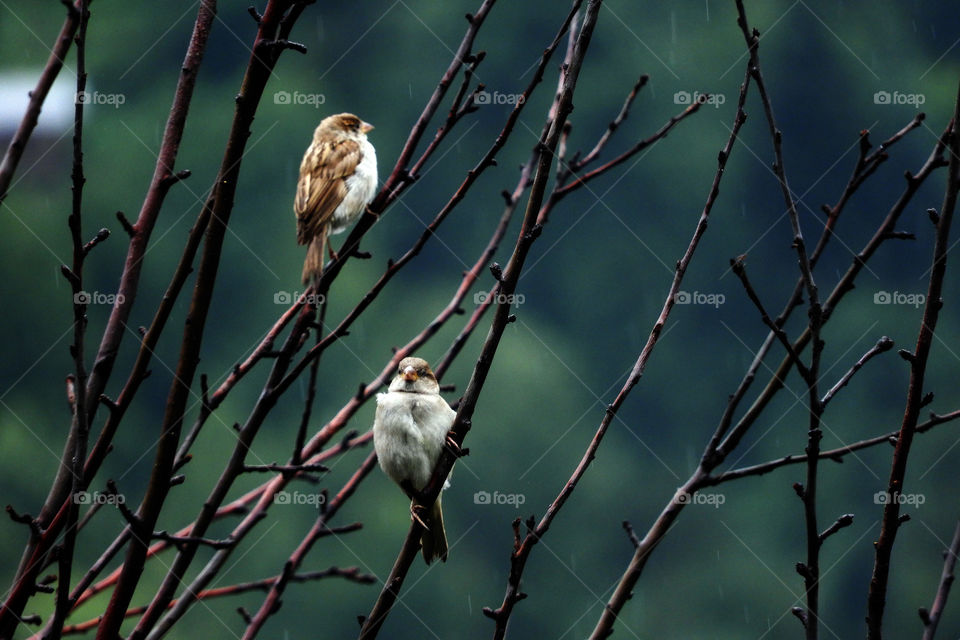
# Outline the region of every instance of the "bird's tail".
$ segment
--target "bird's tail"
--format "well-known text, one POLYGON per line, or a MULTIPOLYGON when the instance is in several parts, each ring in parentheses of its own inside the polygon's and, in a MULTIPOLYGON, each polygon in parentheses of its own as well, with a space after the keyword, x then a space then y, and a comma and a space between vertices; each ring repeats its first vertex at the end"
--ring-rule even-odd
POLYGON ((428 518, 425 523, 428 527, 424 531, 421 537, 422 553, 427 564, 430 564, 434 559, 438 558, 445 563, 448 555, 448 548, 444 525, 440 499, 439 496, 431 509, 428 518))
POLYGON ((327 239, 327 234, 323 232, 319 233, 309 242, 303 268, 302 277, 303 284, 308 286, 320 279, 323 271, 327 239))

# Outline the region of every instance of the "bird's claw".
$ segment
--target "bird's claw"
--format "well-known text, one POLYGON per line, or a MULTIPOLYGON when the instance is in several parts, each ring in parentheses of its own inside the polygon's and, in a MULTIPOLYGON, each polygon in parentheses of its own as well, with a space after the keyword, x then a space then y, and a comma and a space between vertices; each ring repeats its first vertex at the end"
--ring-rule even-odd
POLYGON ((422 505, 420 505, 415 502, 411 502, 410 511, 412 519, 419 523, 425 529, 429 529, 423 518, 422 518, 418 512, 425 512, 426 508, 422 505))
POLYGON ((452 451, 457 458, 463 457, 469 453, 469 449, 463 449, 455 440, 452 435, 448 433, 446 437, 445 442, 446 446, 452 451))

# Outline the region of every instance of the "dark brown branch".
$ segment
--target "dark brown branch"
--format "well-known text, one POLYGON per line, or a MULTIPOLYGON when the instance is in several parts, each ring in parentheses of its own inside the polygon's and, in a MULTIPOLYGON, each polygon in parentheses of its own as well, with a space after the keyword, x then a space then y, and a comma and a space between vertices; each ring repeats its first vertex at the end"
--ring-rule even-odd
POLYGON ((944 553, 944 563, 940 580, 936 595, 930 609, 922 608, 918 611, 925 629, 921 640, 933 640, 950 592, 951 587, 955 578, 954 570, 958 554, 960 554, 960 522, 958 522, 954 532, 952 541, 944 553))
MULTIPOLYGON (((672 284, 660 313, 627 383, 631 387, 638 382, 673 305, 682 280, 701 238, 706 230, 710 215, 716 202, 727 162, 746 118, 744 107, 750 83, 750 76, 747 72, 741 86, 733 125, 725 145, 718 154, 718 166, 703 209, 692 238, 682 258, 678 261, 672 284)), ((647 534, 640 541, 628 566, 607 603, 602 614, 590 636, 591 640, 599 640, 610 635, 619 612, 631 597, 633 588, 640 577, 650 553, 666 533, 684 506, 683 502, 671 499, 647 534)), ((705 474, 701 467, 678 491, 691 495, 695 492, 705 474)), ((603 421, 608 424, 613 415, 609 409, 603 421)), ((629 388, 625 386, 621 393, 629 388)))
POLYGON ((214 549, 222 549, 234 546, 237 542, 231 539, 217 540, 193 536, 184 536, 172 535, 165 531, 155 531, 152 535, 153 538, 169 543, 178 548, 182 548, 186 545, 200 545, 207 546, 214 549))
POLYGON ((649 76, 646 74, 642 74, 626 97, 620 111, 609 124, 606 130, 592 149, 579 160, 570 163, 569 169, 574 172, 578 172, 591 163, 599 156, 615 132, 626 119, 629 114, 629 110, 633 103, 639 92, 649 82, 649 76))
MULTIPOLYGON (((410 162, 430 122, 439 108, 440 104, 464 63, 469 63, 477 59, 471 53, 474 40, 496 0, 483 0, 477 12, 467 15, 468 27, 462 40, 449 65, 410 132, 391 173, 378 194, 343 243, 337 258, 325 267, 322 278, 317 284, 317 292, 324 294, 349 258, 357 253, 360 241, 390 204, 396 201, 399 197, 416 179, 415 171, 421 167, 438 147, 439 141, 436 137, 411 169, 410 162)), ((441 139, 450 132, 450 127, 443 127, 438 134, 441 139)))
MULTIPOLYGON (((560 200, 573 191, 582 187, 594 179, 604 174, 613 168, 621 164, 653 144, 666 137, 671 130, 680 122, 700 109, 701 103, 696 102, 686 108, 678 114, 674 116, 656 132, 647 138, 641 140, 632 147, 606 163, 574 179, 556 190, 554 200, 548 203, 547 211, 560 200)), ((541 217, 547 217, 545 212, 541 217)))
POLYGON ((796 367, 802 378, 808 382, 811 378, 811 373, 793 348, 785 331, 772 320, 760 300, 747 275, 743 257, 730 260, 731 270, 739 279, 748 297, 760 313, 762 321, 779 340, 796 367))
POLYGON ((626 532, 631 543, 635 549, 639 548, 641 542, 635 531, 633 527, 629 521, 624 521, 622 524, 624 529, 626 532))
POLYGON ((867 614, 868 640, 882 640, 882 620, 886 602, 887 588, 892 551, 900 524, 900 503, 897 498, 903 490, 908 458, 925 394, 923 387, 927 365, 934 337, 934 333, 943 303, 941 296, 946 269, 946 261, 950 243, 949 235, 960 184, 960 90, 959 89, 947 140, 949 147, 949 166, 943 204, 940 210, 926 300, 913 358, 910 364, 910 377, 905 410, 893 457, 887 492, 891 499, 884 505, 880 535, 875 545, 875 562, 868 595, 867 614))
POLYGON ((293 474, 329 471, 329 468, 321 464, 297 464, 283 465, 275 463, 260 465, 244 465, 243 472, 274 473, 293 474))
MULTIPOLYGON (((500 291, 508 298, 514 293, 527 255, 542 229, 536 222, 538 213, 542 204, 551 167, 564 124, 572 108, 572 100, 581 66, 590 42, 601 4, 601 0, 590 0, 571 62, 563 69, 563 85, 555 104, 554 116, 548 123, 537 145, 537 166, 518 240, 503 275, 500 291)), ((472 415, 510 315, 508 304, 498 302, 490 329, 450 430, 450 439, 459 449, 471 425, 472 415)), ((416 553, 422 525, 414 520, 404 544, 381 593, 361 629, 360 638, 369 640, 377 636, 397 597, 405 576, 416 553)), ((414 501, 426 507, 435 501, 456 458, 455 454, 447 447, 441 454, 430 483, 423 489, 421 498, 414 501)), ((573 8, 543 58, 548 59, 561 40, 575 14, 579 9, 579 3, 575 3, 573 8)))
MULTIPOLYGON (((734 449, 770 401, 783 387, 783 383, 794 362, 787 356, 771 375, 767 384, 736 424, 733 424, 734 413, 750 388, 775 337, 771 332, 764 341, 748 370, 727 405, 713 439, 703 455, 709 458, 717 456, 723 458, 734 449)), ((867 263, 875 254, 884 240, 885 232, 893 227, 925 180, 938 168, 944 166, 945 132, 919 171, 908 180, 906 187, 864 248, 851 260, 851 264, 823 304, 822 321, 825 325, 836 307, 849 292, 853 290, 855 281, 867 263)), ((800 277, 793 296, 775 322, 782 325, 801 300, 800 293, 804 285, 800 277)), ((810 333, 808 328, 793 343, 795 352, 800 353, 810 340, 810 333)))
POLYGON ((774 153, 773 171, 779 183, 793 233, 792 245, 797 254, 801 280, 808 296, 808 330, 812 347, 809 369, 804 366, 798 355, 774 323, 769 325, 783 342, 800 375, 804 378, 808 392, 809 416, 806 480, 801 497, 803 503, 807 545, 804 578, 807 608, 803 620, 806 640, 817 640, 819 636, 819 602, 820 580, 819 555, 823 540, 819 533, 817 509, 818 469, 822 432, 820 427, 823 410, 818 388, 821 356, 824 344, 819 335, 824 319, 817 286, 815 282, 795 202, 787 179, 782 150, 782 134, 776 123, 770 98, 762 75, 758 53, 760 38, 759 30, 750 29, 742 0, 737 0, 738 22, 749 51, 748 69, 754 79, 765 113, 774 153))
POLYGON ((11 505, 7 505, 5 509, 12 521, 21 524, 27 524, 31 532, 31 538, 39 539, 43 535, 43 531, 35 518, 26 513, 21 514, 16 511, 11 505))
POLYGON ((854 515, 852 514, 845 514, 839 517, 833 524, 824 531, 818 535, 819 542, 822 542, 842 529, 849 526, 853 523, 854 515))
MULTIPOLYGON (((771 332, 764 340, 746 373, 728 402, 713 439, 705 452, 705 456, 723 455, 733 449, 772 398, 781 388, 792 363, 789 358, 785 358, 759 396, 735 425, 733 434, 725 438, 732 425, 735 412, 751 387, 762 364, 775 339, 771 332)), ((852 261, 851 265, 835 287, 824 306, 823 321, 827 321, 836 306, 853 287, 855 280, 865 265, 874 255, 886 238, 886 232, 892 229, 921 185, 934 170, 946 164, 943 158, 944 142, 941 137, 928 158, 913 178, 907 181, 907 186, 873 236, 852 261)), ((868 156, 869 144, 866 132, 861 132, 861 155, 848 182, 836 204, 832 207, 820 239, 810 258, 811 266, 815 266, 832 236, 832 229, 849 200, 866 179, 887 156, 879 150, 868 156)), ((794 290, 782 312, 774 322, 782 327, 802 300, 803 280, 802 276, 797 280, 794 290)), ((917 116, 909 124, 883 143, 881 147, 888 148, 918 126, 924 118, 917 116)), ((799 352, 809 341, 809 335, 804 332, 796 343, 799 352)))
POLYGON ((30 97, 27 109, 0 163, 0 204, 5 199, 15 172, 38 120, 44 102, 62 67, 80 23, 82 0, 75 0, 71 3, 66 4, 67 14, 58 36, 36 85, 29 95, 30 97))
MULTIPOLYGON (((517 185, 512 193, 505 192, 505 208, 491 239, 481 256, 465 276, 464 283, 468 289, 478 279, 483 268, 488 265, 496 251, 505 233, 523 193, 529 185, 530 176, 535 158, 531 157, 522 167, 517 185), (466 277, 470 277, 469 284, 466 277)), ((437 379, 442 379, 446 371, 465 345, 467 340, 473 333, 499 291, 498 286, 490 290, 489 295, 476 306, 470 318, 453 341, 450 347, 434 368, 437 379)))
MULTIPOLYGON (((783 466, 802 463, 806 463, 807 458, 805 454, 786 456, 780 459, 747 467, 731 470, 718 475, 706 478, 703 483, 704 487, 713 486, 726 482, 739 479, 743 477, 763 475, 783 466)), ((824 459, 829 459, 839 463, 843 461, 843 457, 856 451, 885 443, 895 444, 900 431, 895 431, 867 439, 838 448, 821 452, 820 457, 824 459)), ((960 410, 943 415, 931 414, 931 419, 917 426, 916 433, 923 433, 938 425, 955 420, 960 418, 960 410)))
MULTIPOLYGON (((87 371, 84 353, 87 322, 87 305, 86 294, 83 290, 83 271, 86 255, 96 242, 84 243, 82 237, 82 213, 84 184, 83 145, 84 102, 75 99, 74 120, 72 184, 72 211, 68 221, 72 241, 71 292, 73 296, 73 343, 71 347, 74 363, 75 400, 68 443, 73 443, 73 450, 63 460, 61 467, 68 467, 70 472, 70 496, 77 496, 84 486, 83 473, 89 438, 89 417, 87 411, 87 371)), ((76 500, 67 500, 64 537, 57 551, 58 573, 55 609, 47 638, 58 639, 62 632, 62 628, 71 608, 70 589, 78 528, 79 506, 76 500)), ((86 88, 86 34, 90 15, 89 0, 81 0, 79 8, 79 25, 75 39, 77 54, 76 96, 82 95, 86 88)))
POLYGON ((894 345, 893 340, 884 335, 880 340, 857 361, 824 396, 820 403, 825 407, 842 388, 846 386, 855 374, 871 359, 875 356, 890 350, 894 345))

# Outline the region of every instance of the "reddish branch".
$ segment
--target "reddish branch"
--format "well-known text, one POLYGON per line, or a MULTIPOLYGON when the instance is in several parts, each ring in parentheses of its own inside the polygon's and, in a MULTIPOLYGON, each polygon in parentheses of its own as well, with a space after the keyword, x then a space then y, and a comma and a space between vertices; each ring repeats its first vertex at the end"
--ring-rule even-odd
MULTIPOLYGON (((232 457, 195 523, 191 533, 201 536, 214 517, 217 506, 221 503, 235 478, 244 469, 243 460, 261 424, 280 396, 290 386, 281 382, 290 354, 284 348, 257 403, 241 431, 240 439, 232 457)), ((143 637, 149 632, 152 637, 161 632, 151 630, 182 579, 186 569, 192 561, 197 546, 188 544, 180 550, 161 587, 147 612, 135 629, 133 637, 143 637)), ((299 345, 300 330, 295 327, 287 341, 292 345, 299 345)), ((285 380, 290 382, 301 369, 287 376, 285 380)), ((179 610, 175 609, 166 619, 171 619, 179 610)), ((327 271, 324 278, 333 278, 332 272, 327 271)), ((470 24, 479 27, 479 23, 475 18, 470 24)), ((453 202, 457 202, 462 195, 459 191, 453 202)))
POLYGON ((949 165, 943 204, 936 222, 936 236, 926 300, 914 353, 903 352, 910 365, 910 374, 904 415, 894 451, 889 481, 886 490, 890 498, 884 506, 880 534, 875 545, 875 562, 868 593, 867 612, 868 640, 882 640, 882 621, 885 604, 892 551, 901 521, 899 497, 903 490, 908 458, 925 394, 923 386, 935 330, 943 304, 942 295, 947 255, 950 245, 949 236, 960 183, 960 90, 958 90, 957 100, 947 139, 949 154, 949 165))
MULTIPOLYGON (((341 568, 337 567, 331 567, 325 570, 300 573, 292 575, 286 579, 290 582, 304 583, 332 577, 337 577, 363 584, 373 584, 376 580, 375 576, 363 573, 356 567, 341 568)), ((221 597, 235 595, 251 591, 267 591, 280 576, 274 576, 265 579, 205 590, 196 595, 196 600, 209 600, 221 597)), ((98 617, 84 622, 64 627, 63 635, 83 633, 98 627, 102 618, 98 617)), ((127 618, 140 615, 146 611, 147 606, 131 608, 126 613, 127 618)), ((175 600, 170 603, 171 608, 179 601, 175 600)))
MULTIPOLYGON (((215 13, 212 0, 205 0, 200 6, 194 30, 183 65, 152 182, 132 235, 116 303, 113 309, 86 387, 86 404, 80 409, 86 412, 88 424, 92 422, 96 404, 104 390, 123 335, 139 282, 140 269, 150 235, 167 191, 172 184, 169 180, 177 153, 199 66, 215 13)), ((64 527, 72 481, 67 465, 62 465, 37 520, 44 534, 29 541, 9 595, 0 610, 0 637, 11 636, 30 596, 39 571, 46 565, 48 552, 64 527)), ((116 411, 112 411, 91 453, 83 474, 84 490, 108 451, 119 417, 116 411)), ((76 412, 62 458, 66 461, 75 449, 78 434, 76 412)), ((131 378, 138 386, 143 374, 131 378)), ((128 382, 125 391, 134 387, 128 382)))
MULTIPOLYGON (((232 515, 247 514, 244 520, 249 526, 263 518, 259 511, 260 505, 272 503, 274 496, 289 482, 297 477, 282 472, 273 479, 246 493, 218 510, 215 517, 220 518, 232 515)), ((96 584, 91 586, 92 582, 125 541, 128 534, 126 530, 101 557, 75 588, 72 597, 78 607, 97 594, 115 585, 121 570, 117 570, 96 584)), ((305 465, 318 464, 359 446, 368 445, 373 435, 368 433, 358 437, 350 435, 337 444, 312 457, 305 465)), ((170 544, 165 541, 151 545, 147 557, 152 557, 169 548, 170 544)), ((241 524, 229 534, 229 539, 240 541, 247 531, 241 524)), ((180 529, 176 535, 181 536, 188 536, 193 528, 192 524, 180 529)), ((193 593, 199 592, 191 589, 193 593)))
MULTIPOLYGON (((488 263, 499 244, 514 211, 515 202, 508 204, 489 242, 472 268, 465 273, 451 300, 435 319, 431 321, 425 329, 397 351, 374 381, 362 388, 311 440, 299 453, 299 457, 307 461, 304 465, 315 464, 332 449, 316 454, 337 433, 342 430, 359 408, 364 404, 392 378, 399 360, 418 349, 443 326, 460 311, 463 302, 479 275, 488 263)), ((256 524, 265 516, 274 495, 284 487, 289 480, 285 474, 274 479, 260 495, 256 504, 230 535, 232 539, 242 540, 256 524)), ((214 576, 230 555, 232 549, 225 549, 214 556, 187 589, 187 593, 198 593, 214 576)), ((181 598, 178 604, 158 624, 152 635, 159 635, 174 624, 194 601, 188 598, 181 598)), ((524 169, 517 189, 521 192, 526 182, 528 172, 524 169)), ((367 433, 356 441, 368 442, 371 435, 367 433)))
POLYGON ((272 70, 284 49, 287 37, 302 8, 290 1, 270 0, 261 19, 252 55, 236 100, 236 109, 224 157, 213 190, 212 213, 200 259, 196 282, 185 326, 176 373, 169 394, 149 484, 137 514, 140 526, 132 527, 133 534, 119 579, 98 632, 98 639, 114 639, 117 635, 127 609, 140 578, 151 536, 168 493, 185 411, 195 373, 220 261, 222 246, 231 213, 243 155, 256 109, 272 70))
POLYGON ((279 609, 280 599, 288 583, 302 563, 317 539, 329 533, 329 522, 343 504, 356 490, 362 480, 377 464, 376 452, 371 452, 353 475, 328 504, 321 508, 321 514, 295 550, 284 564, 283 572, 275 578, 260 608, 249 623, 242 640, 252 640, 262 628, 268 617, 279 609))

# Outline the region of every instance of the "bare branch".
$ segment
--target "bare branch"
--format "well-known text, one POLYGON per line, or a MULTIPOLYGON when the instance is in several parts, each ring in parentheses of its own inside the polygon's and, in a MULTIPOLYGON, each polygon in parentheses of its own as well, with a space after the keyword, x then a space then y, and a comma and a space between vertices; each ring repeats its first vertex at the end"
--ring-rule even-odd
POLYGON ((858 360, 822 398, 821 403, 824 407, 830 402, 839 390, 846 386, 855 374, 873 357, 889 350, 893 347, 894 343, 889 337, 883 336, 879 341, 858 360))
POLYGON ((881 529, 875 548, 875 562, 868 595, 867 622, 869 640, 882 640, 882 621, 886 600, 887 584, 893 547, 901 523, 899 511, 900 503, 897 498, 903 490, 907 462, 921 409, 926 395, 923 388, 926 370, 936 326, 943 303, 941 298, 946 270, 946 260, 950 242, 949 234, 960 184, 960 90, 959 89, 947 140, 949 147, 949 165, 944 200, 938 222, 926 301, 913 358, 910 363, 910 378, 904 415, 894 452, 887 492, 891 499, 884 505, 881 529))
MULTIPOLYGON (((582 62, 590 42, 601 4, 600 0, 590 0, 571 63, 564 67, 563 87, 555 104, 555 117, 549 121, 537 146, 538 162, 520 234, 504 273, 500 291, 508 297, 513 294, 530 247, 540 234, 541 228, 536 222, 537 214, 542 204, 550 169, 565 121, 572 107, 572 99, 582 62)), ((472 415, 510 314, 508 305, 498 302, 488 335, 450 431, 451 440, 459 447, 470 428, 472 415)), ((398 594, 410 565, 418 549, 422 525, 414 521, 385 586, 362 627, 360 637, 368 640, 376 637, 398 594)), ((427 507, 435 501, 454 462, 455 454, 446 448, 439 459, 431 481, 422 491, 422 499, 415 501, 427 507)), ((559 32, 541 59, 547 60, 562 38, 581 3, 576 2, 559 32)))
POLYGON ((944 564, 937 592, 930 610, 922 607, 919 612, 924 628, 922 640, 933 640, 950 592, 951 587, 955 577, 954 570, 958 554, 960 554, 960 522, 957 523, 950 547, 944 551, 944 564))
POLYGON ((62 67, 80 23, 82 0, 75 0, 70 3, 64 3, 67 9, 67 15, 59 33, 54 47, 50 49, 50 55, 35 87, 31 92, 28 107, 0 164, 0 204, 5 199, 15 172, 38 120, 43 104, 62 67))

